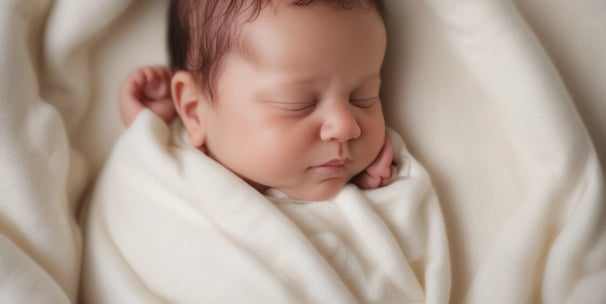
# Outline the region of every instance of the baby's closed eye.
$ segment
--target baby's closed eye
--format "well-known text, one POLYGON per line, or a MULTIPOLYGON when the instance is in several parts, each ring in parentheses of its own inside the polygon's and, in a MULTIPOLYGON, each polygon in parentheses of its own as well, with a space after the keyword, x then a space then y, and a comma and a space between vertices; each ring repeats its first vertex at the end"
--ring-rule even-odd
POLYGON ((363 98, 354 98, 350 99, 350 103, 351 103, 356 106, 362 108, 369 108, 373 106, 379 102, 379 99, 376 95, 375 97, 363 98))
POLYGON ((290 112, 302 112, 312 110, 314 109, 316 105, 316 101, 300 102, 277 101, 271 101, 267 102, 279 109, 284 110, 290 112))

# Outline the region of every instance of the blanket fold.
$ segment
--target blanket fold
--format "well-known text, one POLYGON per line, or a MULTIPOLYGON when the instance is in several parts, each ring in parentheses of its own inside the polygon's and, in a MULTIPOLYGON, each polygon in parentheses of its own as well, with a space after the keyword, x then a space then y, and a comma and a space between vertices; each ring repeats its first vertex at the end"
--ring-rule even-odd
POLYGON ((78 183, 68 184, 71 162, 69 141, 61 117, 54 107, 48 104, 39 94, 39 67, 40 45, 36 38, 40 36, 46 11, 50 5, 50 1, 0 1, 0 194, 0 302, 5 303, 68 303, 76 299, 79 278, 80 232, 74 215, 75 211, 67 200, 73 196, 65 192, 78 183))
POLYGON ((84 263, 84 298, 88 304, 122 300, 114 281, 124 281, 159 301, 187 303, 211 302, 216 303, 250 302, 267 303, 399 303, 403 300, 412 303, 447 303, 450 289, 450 267, 447 240, 440 208, 427 173, 408 153, 396 134, 390 134, 402 163, 399 177, 386 187, 364 192, 349 184, 332 200, 320 202, 294 201, 279 195, 264 196, 223 167, 187 144, 179 124, 175 122, 170 133, 163 122, 149 111, 144 111, 119 140, 100 176, 91 198, 87 221, 84 263))
POLYGON ((514 4, 506 1, 470 1, 445 5, 444 0, 428 0, 429 4, 450 33, 449 42, 471 80, 478 84, 479 90, 496 114, 494 124, 501 128, 509 156, 517 166, 512 177, 518 182, 520 193, 516 210, 506 219, 483 257, 466 297, 466 303, 584 303, 589 299, 596 304, 606 301, 606 292, 595 287, 606 283, 606 258, 596 259, 590 256, 600 251, 603 256, 606 251, 606 223, 604 219, 606 197, 604 175, 590 137, 561 79, 549 57, 518 13, 514 4), (497 54, 486 51, 491 49, 500 50, 497 54), (490 24, 485 23, 486 18, 492 18, 490 24))

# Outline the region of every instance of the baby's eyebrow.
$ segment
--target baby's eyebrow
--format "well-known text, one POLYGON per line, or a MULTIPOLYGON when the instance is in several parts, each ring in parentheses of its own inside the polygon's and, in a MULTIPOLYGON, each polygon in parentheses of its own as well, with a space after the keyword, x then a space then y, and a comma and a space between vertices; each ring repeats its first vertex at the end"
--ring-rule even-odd
POLYGON ((256 66, 259 62, 259 58, 258 54, 253 45, 243 31, 237 37, 238 42, 235 45, 235 51, 250 63, 256 66))

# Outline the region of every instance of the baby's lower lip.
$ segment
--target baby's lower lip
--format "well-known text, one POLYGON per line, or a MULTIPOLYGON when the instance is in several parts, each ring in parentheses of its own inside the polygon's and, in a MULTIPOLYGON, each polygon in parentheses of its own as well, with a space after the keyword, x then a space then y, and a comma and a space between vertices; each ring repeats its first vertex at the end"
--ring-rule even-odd
POLYGON ((310 168, 311 171, 318 174, 329 176, 342 176, 346 174, 347 170, 345 165, 339 165, 335 166, 331 165, 321 165, 319 166, 315 166, 310 168))

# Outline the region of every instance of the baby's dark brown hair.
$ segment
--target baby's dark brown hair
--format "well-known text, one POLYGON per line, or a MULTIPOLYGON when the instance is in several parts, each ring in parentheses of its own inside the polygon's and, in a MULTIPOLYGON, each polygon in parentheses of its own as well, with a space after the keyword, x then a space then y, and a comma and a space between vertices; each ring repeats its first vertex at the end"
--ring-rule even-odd
MULTIPOLYGON (((240 42, 238 36, 242 20, 246 22, 254 21, 262 10, 276 0, 171 0, 168 11, 168 21, 167 38, 170 69, 173 73, 180 70, 190 71, 199 84, 203 86, 212 99, 213 81, 223 55, 240 42)), ((280 1, 290 1, 292 5, 305 6, 316 2, 333 5, 346 9, 350 9, 361 4, 369 4, 375 7, 384 19, 384 8, 382 0, 277 0, 280 1)))

